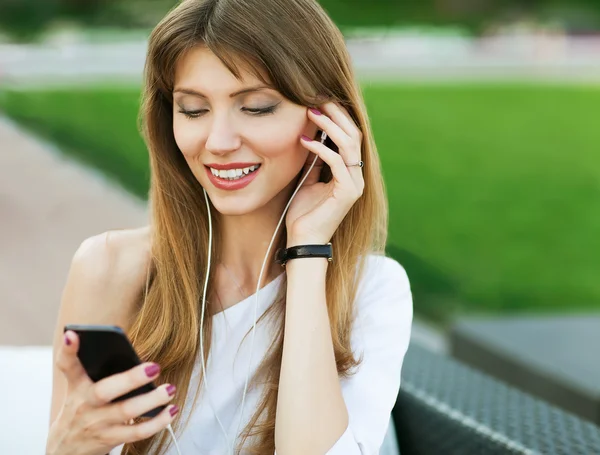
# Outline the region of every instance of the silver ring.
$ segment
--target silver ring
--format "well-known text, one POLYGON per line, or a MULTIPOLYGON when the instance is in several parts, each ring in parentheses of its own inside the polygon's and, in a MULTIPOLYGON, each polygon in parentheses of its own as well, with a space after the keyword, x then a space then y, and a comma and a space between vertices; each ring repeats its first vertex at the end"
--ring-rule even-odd
POLYGON ((357 166, 361 168, 365 167, 364 166, 364 162, 363 161, 359 161, 359 162, 352 164, 346 164, 347 167, 353 167, 357 166))

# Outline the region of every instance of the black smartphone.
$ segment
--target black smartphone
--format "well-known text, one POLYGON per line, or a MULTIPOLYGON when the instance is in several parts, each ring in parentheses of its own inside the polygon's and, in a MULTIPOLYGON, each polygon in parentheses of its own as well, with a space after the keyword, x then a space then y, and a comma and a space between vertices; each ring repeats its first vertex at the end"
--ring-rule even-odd
MULTIPOLYGON (((78 333, 80 341, 78 356, 79 360, 90 378, 95 382, 112 375, 126 371, 142 363, 125 333, 120 327, 105 325, 81 325, 69 324, 64 327, 64 333, 68 330, 78 333)), ((117 402, 152 391, 157 387, 152 381, 113 400, 113 402, 117 402)), ((153 417, 160 413, 167 405, 162 405, 145 413, 141 417, 153 417)))

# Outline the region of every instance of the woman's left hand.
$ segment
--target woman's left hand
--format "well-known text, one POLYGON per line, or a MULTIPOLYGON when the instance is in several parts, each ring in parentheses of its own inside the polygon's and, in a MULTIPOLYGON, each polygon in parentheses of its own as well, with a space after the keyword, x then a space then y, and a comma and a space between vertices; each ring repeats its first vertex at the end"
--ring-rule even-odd
POLYGON ((336 103, 331 102, 323 105, 320 110, 307 109, 308 118, 318 126, 319 130, 325 131, 330 139, 338 146, 339 154, 320 142, 304 136, 298 140, 310 151, 302 175, 303 177, 315 158, 315 153, 319 157, 312 170, 293 200, 286 216, 286 224, 288 235, 287 248, 299 244, 327 244, 357 199, 362 195, 364 187, 363 169, 358 166, 347 167, 347 165, 358 163, 362 158, 362 134, 345 108, 336 103), (330 166, 333 177, 329 183, 318 182, 324 162, 330 166))

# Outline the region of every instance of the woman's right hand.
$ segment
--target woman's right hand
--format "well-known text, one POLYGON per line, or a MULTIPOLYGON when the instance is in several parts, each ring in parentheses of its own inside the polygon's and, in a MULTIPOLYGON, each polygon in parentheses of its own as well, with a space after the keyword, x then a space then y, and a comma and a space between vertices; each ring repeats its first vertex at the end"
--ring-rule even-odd
POLYGON ((133 419, 161 405, 165 405, 171 401, 175 390, 174 386, 166 384, 158 387, 153 391, 114 403, 110 401, 154 380, 159 374, 158 364, 144 363, 122 373, 112 375, 95 383, 88 376, 78 358, 79 338, 75 332, 67 330, 63 343, 58 352, 56 360, 57 366, 65 375, 68 383, 67 393, 63 407, 50 428, 46 449, 47 455, 103 455, 119 445, 148 438, 166 428, 172 421, 178 410, 176 406, 168 406, 155 417, 136 424, 129 424, 133 419))

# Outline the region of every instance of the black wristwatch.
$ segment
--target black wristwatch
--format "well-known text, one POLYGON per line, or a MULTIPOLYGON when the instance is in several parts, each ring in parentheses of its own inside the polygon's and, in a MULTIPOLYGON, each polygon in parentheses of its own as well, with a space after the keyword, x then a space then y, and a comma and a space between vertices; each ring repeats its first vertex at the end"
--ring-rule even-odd
POLYGON ((317 257, 322 258, 327 258, 329 262, 333 262, 333 251, 332 244, 330 243, 324 245, 299 245, 288 248, 280 248, 276 253, 276 263, 281 264, 283 268, 288 260, 300 258, 313 258, 317 257))

